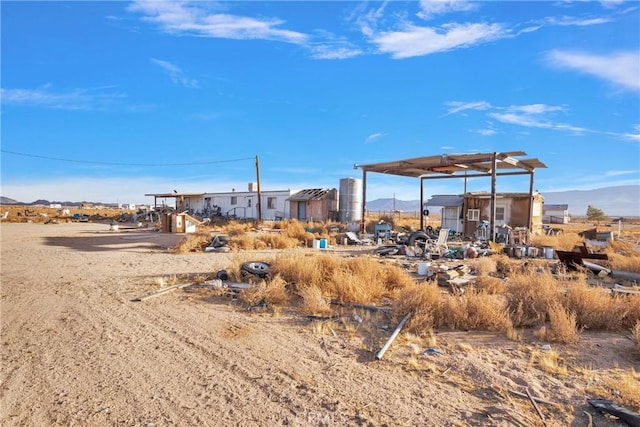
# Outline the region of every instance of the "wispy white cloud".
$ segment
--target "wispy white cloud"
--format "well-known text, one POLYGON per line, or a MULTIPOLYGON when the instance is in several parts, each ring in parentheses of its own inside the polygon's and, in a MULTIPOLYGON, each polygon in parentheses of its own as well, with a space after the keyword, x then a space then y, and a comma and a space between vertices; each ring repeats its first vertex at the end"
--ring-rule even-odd
MULTIPOLYGON (((472 110, 485 111, 486 116, 499 123, 527 128, 546 129, 571 133, 575 135, 588 134, 595 134, 611 136, 622 139, 640 141, 640 125, 634 125, 634 131, 626 133, 590 129, 559 121, 555 118, 559 114, 568 114, 568 107, 564 105, 531 104, 511 105, 506 107, 496 106, 484 101, 465 102, 451 101, 444 104, 449 107, 447 115, 461 113, 472 110)), ((492 121, 487 121, 487 127, 472 131, 485 136, 490 136, 499 132, 492 121)))
POLYGON ((620 170, 616 171, 607 171, 604 176, 612 177, 616 176, 620 176, 634 174, 638 174, 639 170, 620 170))
POLYGON ((473 3, 463 0, 420 0, 420 10, 417 15, 419 17, 423 19, 428 19, 435 15, 441 15, 456 12, 461 12, 473 10, 477 7, 477 3, 473 3))
POLYGON ((162 60, 155 58, 150 58, 151 62, 159 66, 165 70, 173 82, 180 85, 191 88, 198 88, 199 84, 197 80, 192 78, 185 77, 181 69, 177 66, 167 61, 162 60))
POLYGON ((371 37, 371 41, 376 45, 380 53, 389 53, 394 58, 406 58, 420 56, 478 45, 511 36, 511 32, 499 24, 471 23, 460 24, 452 23, 437 27, 422 27, 407 23, 401 31, 395 31, 381 32, 371 37))
POLYGON ((363 50, 344 39, 334 39, 330 35, 326 40, 320 43, 309 43, 308 48, 310 49, 312 58, 317 59, 346 59, 355 57, 363 54, 363 50))
POLYGON ((55 92, 48 86, 36 89, 0 89, 0 97, 3 104, 33 106, 48 108, 68 110, 98 110, 103 109, 125 98, 125 94, 108 90, 111 88, 80 89, 75 89, 68 91, 55 92))
POLYGON ((378 139, 379 139, 387 135, 388 134, 382 133, 375 133, 370 135, 365 139, 365 143, 371 143, 378 139))
POLYGON ((621 52, 604 55, 599 55, 582 52, 575 52, 569 51, 555 50, 548 53, 545 57, 549 64, 561 68, 569 69, 593 76, 609 82, 626 89, 636 91, 640 90, 640 51, 632 52, 621 52))
POLYGON ((207 4, 203 2, 144 1, 136 1, 128 7, 129 11, 143 14, 144 20, 158 24, 163 31, 178 34, 189 34, 204 37, 222 38, 243 40, 250 39, 258 39, 278 41, 297 44, 305 44, 310 37, 304 33, 278 28, 286 22, 277 18, 256 18, 222 13, 209 9, 207 4))
POLYGON ((623 138, 631 140, 640 142, 640 124, 636 124, 634 127, 634 131, 632 132, 622 134, 623 138))
POLYGON ((587 18, 568 16, 562 16, 560 17, 548 17, 543 20, 545 25, 552 26, 587 26, 598 25, 612 22, 614 20, 609 17, 593 17, 587 18))
POLYGON ((444 104, 450 107, 447 111, 446 115, 454 114, 459 113, 466 110, 486 110, 491 108, 491 104, 485 101, 467 102, 452 101, 444 104))

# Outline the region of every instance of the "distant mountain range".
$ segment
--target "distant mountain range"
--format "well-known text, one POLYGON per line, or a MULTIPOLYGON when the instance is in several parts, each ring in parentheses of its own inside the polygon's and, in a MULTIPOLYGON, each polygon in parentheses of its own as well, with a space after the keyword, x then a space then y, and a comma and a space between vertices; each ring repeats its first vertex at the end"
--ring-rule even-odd
MULTIPOLYGON (((544 204, 568 204, 569 213, 574 216, 585 216, 588 205, 602 210, 608 216, 621 216, 640 217, 640 185, 626 185, 601 188, 590 190, 576 190, 557 192, 543 192, 544 204)), ((407 201, 389 198, 390 199, 378 199, 366 202, 368 211, 391 211, 396 210, 406 212, 418 212, 420 207, 420 200, 407 201)), ((434 211, 433 206, 429 209, 434 211)))
POLYGON ((0 205, 14 205, 37 206, 48 206, 52 204, 58 204, 69 207, 74 206, 80 206, 84 204, 90 204, 96 206, 116 207, 117 205, 113 203, 90 202, 86 201, 77 202, 63 201, 65 202, 55 201, 50 201, 42 199, 37 200, 33 202, 28 202, 28 203, 15 200, 7 197, 2 196, 0 199, 0 205))
MULTIPOLYGON (((585 216, 588 205, 602 210, 607 216, 640 217, 640 184, 638 185, 615 186, 589 190, 574 190, 558 192, 548 192, 542 193, 545 204, 568 204, 570 215, 579 216, 585 216)), ((420 200, 414 200, 408 201, 390 198, 367 201, 367 210, 372 211, 389 211, 418 212, 420 208, 420 200)), ((41 205, 60 204, 64 206, 79 206, 84 203, 90 203, 94 205, 117 206, 112 203, 88 202, 63 202, 40 200, 29 203, 20 202, 6 197, 0 197, 0 205, 7 205, 15 204, 20 205, 41 205)))

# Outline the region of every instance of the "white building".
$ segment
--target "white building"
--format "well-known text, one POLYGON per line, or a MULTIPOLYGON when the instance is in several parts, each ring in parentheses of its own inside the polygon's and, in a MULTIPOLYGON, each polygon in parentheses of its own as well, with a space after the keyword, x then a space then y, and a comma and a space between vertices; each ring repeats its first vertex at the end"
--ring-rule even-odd
MULTIPOLYGON (((248 191, 240 191, 201 193, 175 193, 145 194, 155 198, 155 208, 169 207, 173 208, 178 212, 187 212, 192 215, 202 217, 219 216, 243 219, 258 219, 258 197, 257 186, 250 182, 248 191), (176 202, 173 206, 168 201, 176 202)), ((279 190, 261 191, 261 216, 262 220, 290 218, 290 203, 289 198, 299 190, 279 190)))
POLYGON ((543 222, 549 224, 566 224, 570 222, 570 218, 568 206, 567 204, 543 204, 543 222))

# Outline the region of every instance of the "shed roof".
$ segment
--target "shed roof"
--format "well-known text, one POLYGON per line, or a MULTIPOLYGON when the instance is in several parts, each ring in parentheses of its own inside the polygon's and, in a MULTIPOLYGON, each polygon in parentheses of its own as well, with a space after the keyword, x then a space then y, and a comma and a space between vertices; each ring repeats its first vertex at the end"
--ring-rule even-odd
POLYGON ((458 195, 433 195, 425 204, 425 206, 441 206, 445 207, 462 206, 464 201, 463 197, 458 195))
POLYGON ((322 188, 318 188, 316 189, 308 189, 302 190, 290 196, 287 200, 292 201, 303 201, 318 200, 322 200, 333 190, 322 188))
POLYGON ((373 172, 411 177, 422 177, 426 175, 443 174, 454 176, 458 175, 462 172, 478 172, 484 174, 492 173, 493 156, 495 155, 497 160, 497 168, 496 172, 501 171, 516 170, 532 172, 537 168, 546 168, 547 166, 536 158, 519 159, 515 157, 525 156, 526 152, 520 151, 512 151, 514 152, 494 153, 454 154, 447 154, 406 159, 397 161, 360 165, 354 165, 366 172, 373 172))

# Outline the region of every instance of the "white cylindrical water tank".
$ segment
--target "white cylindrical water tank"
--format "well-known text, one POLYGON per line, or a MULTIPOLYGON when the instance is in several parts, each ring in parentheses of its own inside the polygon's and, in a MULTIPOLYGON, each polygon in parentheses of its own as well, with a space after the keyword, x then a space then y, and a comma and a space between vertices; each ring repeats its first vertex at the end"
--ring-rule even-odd
POLYGON ((339 221, 346 223, 358 221, 362 220, 362 180, 355 178, 344 178, 340 180, 339 197, 339 221))

